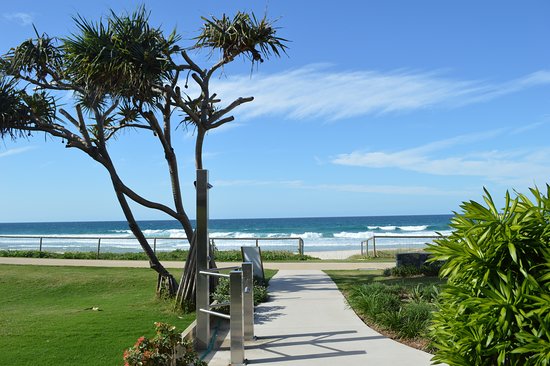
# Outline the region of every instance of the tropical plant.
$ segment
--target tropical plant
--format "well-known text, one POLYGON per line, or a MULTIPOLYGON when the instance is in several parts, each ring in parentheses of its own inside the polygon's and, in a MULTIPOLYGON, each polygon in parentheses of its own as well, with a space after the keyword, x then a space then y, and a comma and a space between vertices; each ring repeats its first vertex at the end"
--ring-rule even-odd
MULTIPOLYGON (((221 278, 215 291, 213 292, 212 297, 213 300, 220 304, 230 302, 230 281, 225 278, 221 278)), ((269 296, 267 285, 267 283, 262 283, 254 278, 253 291, 253 298, 255 306, 268 300, 269 296)), ((221 306, 217 308, 221 312, 229 314, 229 306, 221 306)))
POLYGON ((432 296, 432 292, 437 291, 427 287, 418 286, 410 290, 404 287, 393 285, 390 286, 377 282, 355 287, 351 290, 348 300, 351 306, 371 324, 392 332, 401 338, 414 338, 426 335, 429 322, 434 308, 433 301, 435 301, 436 295, 432 296))
POLYGON ((138 339, 135 344, 123 353, 124 366, 206 366, 206 363, 200 360, 196 352, 194 351, 192 341, 183 339, 182 336, 176 331, 176 327, 165 323, 155 322, 156 333, 154 337, 150 339, 143 336, 138 339))
POLYGON ((506 192, 504 208, 498 210, 488 191, 484 195, 485 205, 472 201, 462 203, 462 213, 456 213, 451 224, 453 232, 449 237, 436 240, 429 248, 434 260, 444 260, 440 274, 449 280, 441 292, 431 331, 436 349, 434 361, 451 365, 549 365, 550 358, 550 187, 546 186, 546 195, 537 188, 531 189, 533 200, 518 192, 514 199, 506 192))
POLYGON ((158 291, 164 289, 181 303, 193 304, 195 289, 195 256, 194 229, 184 207, 177 161, 172 142, 172 135, 177 126, 184 124, 196 129, 195 164, 197 169, 203 169, 202 153, 204 138, 207 132, 234 120, 230 113, 239 106, 252 101, 254 97, 240 97, 222 106, 220 98, 210 91, 210 79, 238 55, 250 55, 253 62, 273 55, 278 56, 286 51, 285 40, 275 36, 276 28, 265 17, 259 21, 252 15, 240 13, 232 19, 227 17, 207 19, 195 43, 185 47, 179 45, 181 38, 175 31, 166 36, 161 29, 149 25, 149 14, 143 6, 133 13, 121 15, 113 13, 95 23, 78 16, 74 18, 76 31, 67 38, 56 38, 36 32, 36 38, 30 39, 13 48, 0 58, 0 138, 23 138, 39 132, 61 139, 67 147, 80 150, 107 169, 116 196, 131 230, 149 259, 151 268, 159 274, 158 291), (128 130, 147 131, 157 139, 164 152, 171 185, 172 204, 153 201, 137 193, 120 176, 110 154, 110 147, 120 132, 128 130), (185 232, 190 245, 190 255, 179 283, 158 259, 144 235, 133 213, 130 201, 150 209, 157 210, 178 221, 185 232), (205 49, 210 52, 221 50, 222 58, 209 67, 198 66, 187 53, 189 49, 205 49), (197 85, 198 95, 184 92, 180 87, 182 73, 187 75, 185 87, 189 78, 197 85), (71 108, 58 104, 59 92, 70 93, 74 96, 71 108))

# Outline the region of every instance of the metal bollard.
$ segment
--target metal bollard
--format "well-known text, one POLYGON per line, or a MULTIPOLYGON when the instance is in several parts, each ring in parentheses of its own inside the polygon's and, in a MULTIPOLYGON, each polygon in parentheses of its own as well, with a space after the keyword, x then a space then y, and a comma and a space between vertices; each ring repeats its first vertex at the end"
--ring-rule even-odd
MULTIPOLYGON (((209 276, 200 274, 201 271, 207 271, 209 268, 209 258, 210 254, 209 249, 208 220, 208 170, 197 170, 196 191, 196 225, 196 290, 196 305, 197 309, 202 309, 209 310, 210 301, 209 280, 209 276)), ((200 349, 207 349, 210 338, 210 315, 201 311, 197 311, 196 316, 197 321, 196 332, 196 346, 200 349)))
POLYGON ((231 365, 234 366, 245 365, 244 350, 243 302, 243 272, 238 270, 234 270, 230 272, 230 353, 231 365))
POLYGON ((244 292, 243 296, 244 338, 245 341, 250 341, 254 340, 254 293, 253 270, 253 266, 251 262, 242 262, 243 282, 244 292))

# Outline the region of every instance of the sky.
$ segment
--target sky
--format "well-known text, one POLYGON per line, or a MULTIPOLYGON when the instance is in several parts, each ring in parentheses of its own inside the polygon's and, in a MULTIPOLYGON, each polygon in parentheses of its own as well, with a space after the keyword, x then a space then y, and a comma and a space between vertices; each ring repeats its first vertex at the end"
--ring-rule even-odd
MULTIPOLYGON (((240 58, 214 78, 212 88, 226 103, 240 96, 254 96, 254 101, 234 111, 235 121, 206 136, 204 164, 210 175, 210 218, 245 218, 449 214, 460 209, 461 201, 480 200, 485 186, 500 206, 506 191, 527 193, 529 186, 545 187, 550 175, 550 46, 550 3, 542 0, 524 1, 359 0, 323 1, 256 0, 224 1, 145 1, 153 25, 162 27, 167 34, 175 28, 182 37, 181 45, 189 46, 200 27, 202 16, 232 14, 242 9, 277 20, 278 35, 289 40, 288 56, 270 59, 256 67, 240 58)), ((66 149, 59 140, 37 135, 26 140, 0 142, 0 222, 71 221, 120 220, 124 218, 104 169, 77 149, 66 149)), ((65 37, 75 31, 73 15, 96 20, 113 10, 116 14, 134 10, 142 1, 79 1, 51 0, 6 2, 0 12, 0 50, 2 54, 35 34, 31 25, 51 36, 65 37)), ((126 133, 110 145, 115 163, 126 182, 143 196, 169 204, 171 195, 168 174, 161 149, 147 132, 126 133)), ((191 217, 195 216, 193 144, 194 130, 178 128, 173 138, 180 168, 186 209, 191 217)), ((167 219, 163 214, 134 206, 137 219, 167 219)), ((217 60, 202 53, 192 55, 205 67, 217 60)))

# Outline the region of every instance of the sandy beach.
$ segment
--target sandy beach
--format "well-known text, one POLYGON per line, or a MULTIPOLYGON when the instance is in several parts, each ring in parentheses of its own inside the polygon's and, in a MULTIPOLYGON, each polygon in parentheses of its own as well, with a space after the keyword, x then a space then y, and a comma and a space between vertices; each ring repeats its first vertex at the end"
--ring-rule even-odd
POLYGON ((360 249, 356 250, 349 250, 327 251, 317 251, 309 252, 307 251, 303 254, 325 260, 335 259, 336 260, 341 260, 346 259, 353 255, 357 255, 361 254, 360 249))

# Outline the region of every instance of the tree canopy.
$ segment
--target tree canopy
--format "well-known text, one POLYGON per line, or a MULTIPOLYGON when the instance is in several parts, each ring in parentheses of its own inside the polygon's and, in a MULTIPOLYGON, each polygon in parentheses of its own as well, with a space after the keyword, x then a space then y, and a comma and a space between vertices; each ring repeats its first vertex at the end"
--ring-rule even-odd
POLYGON ((203 18, 204 24, 190 45, 181 45, 182 37, 174 30, 168 34, 150 24, 148 11, 142 6, 133 12, 120 15, 112 11, 104 18, 94 22, 77 15, 73 19, 77 30, 67 37, 54 37, 34 31, 36 36, 11 49, 0 58, 0 138, 18 139, 42 132, 66 141, 66 147, 79 149, 106 168, 118 200, 131 229, 150 259, 151 267, 159 273, 159 287, 166 283, 170 294, 175 294, 177 282, 158 260, 142 232, 129 204, 129 200, 151 209, 159 210, 180 223, 192 248, 178 291, 186 302, 193 302, 194 282, 194 231, 183 204, 177 160, 172 144, 172 135, 178 124, 189 124, 196 129, 195 153, 196 169, 202 169, 202 147, 206 132, 234 120, 230 113, 241 104, 251 102, 252 96, 241 97, 224 103, 210 88, 211 77, 241 55, 253 64, 287 53, 286 40, 277 36, 277 27, 265 16, 259 20, 254 14, 239 12, 233 17, 226 16, 203 18), (152 131, 164 151, 174 201, 170 204, 152 201, 132 190, 119 175, 109 153, 109 144, 119 132, 127 129, 152 131), (206 51, 211 60, 218 53, 219 57, 206 67, 200 66, 189 54, 189 50, 206 51), (186 84, 189 77, 198 87, 199 95, 191 95, 179 87, 185 74, 186 84), (72 93, 71 105, 60 105, 58 99, 61 92, 72 93))

